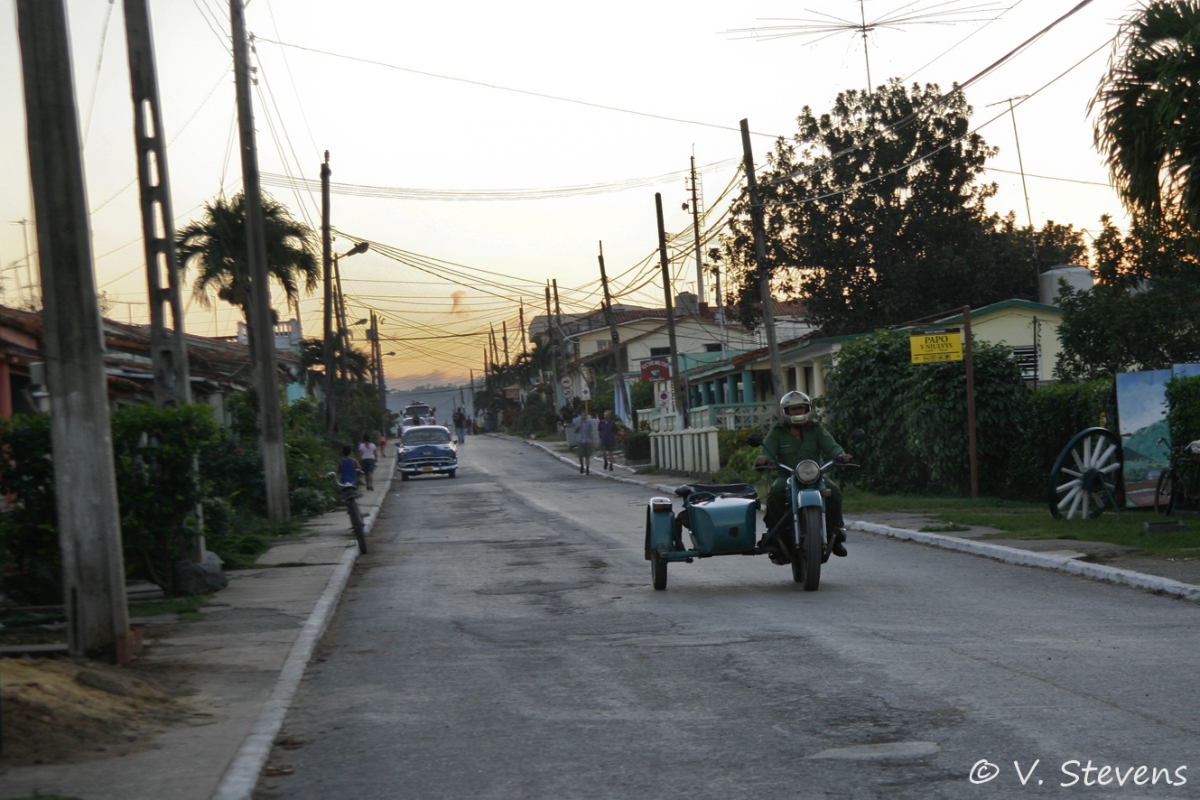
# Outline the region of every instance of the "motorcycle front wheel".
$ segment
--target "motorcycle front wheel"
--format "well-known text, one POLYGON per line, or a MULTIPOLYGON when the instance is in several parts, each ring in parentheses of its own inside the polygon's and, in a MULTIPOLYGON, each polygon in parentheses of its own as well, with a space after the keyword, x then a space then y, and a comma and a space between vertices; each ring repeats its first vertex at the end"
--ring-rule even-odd
POLYGON ((819 588, 823 543, 821 534, 822 526, 822 510, 814 506, 801 509, 801 520, 802 541, 798 552, 793 554, 792 565, 793 581, 802 584, 805 591, 815 591, 819 588))

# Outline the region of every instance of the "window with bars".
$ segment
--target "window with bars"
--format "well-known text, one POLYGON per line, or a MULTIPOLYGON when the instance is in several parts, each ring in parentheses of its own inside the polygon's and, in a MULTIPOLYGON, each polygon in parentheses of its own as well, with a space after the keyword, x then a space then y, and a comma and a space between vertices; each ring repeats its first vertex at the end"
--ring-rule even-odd
POLYGON ((1031 380, 1035 381, 1040 379, 1039 368, 1038 348, 1036 346, 1012 347, 1012 358, 1017 363, 1021 370, 1022 376, 1025 380, 1031 380))

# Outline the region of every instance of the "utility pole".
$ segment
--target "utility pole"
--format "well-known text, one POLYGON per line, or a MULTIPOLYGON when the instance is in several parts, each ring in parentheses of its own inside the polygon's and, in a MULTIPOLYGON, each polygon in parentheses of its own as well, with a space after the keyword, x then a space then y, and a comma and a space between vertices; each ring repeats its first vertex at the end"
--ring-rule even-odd
POLYGON ((259 403, 260 448, 262 452, 269 518, 284 521, 290 516, 287 474, 275 353, 274 328, 271 304, 254 125, 249 83, 248 45, 245 28, 243 0, 230 0, 231 26, 243 177, 248 270, 249 274, 248 330, 254 362, 259 403))
POLYGON ((678 368, 678 353, 673 309, 672 290, 669 271, 669 261, 667 253, 665 227, 663 217, 661 193, 656 193, 655 198, 661 267, 663 276, 670 354, 671 381, 678 429, 687 428, 687 419, 684 409, 687 407, 681 404, 683 400, 681 387, 682 383, 678 368))
POLYGON ((977 450, 976 419, 974 384, 973 353, 973 342, 971 328, 971 306, 964 306, 962 311, 964 323, 963 329, 964 347, 964 357, 966 377, 968 423, 968 436, 971 495, 973 500, 979 500, 979 480, 977 450))
POLYGON ((763 321, 767 342, 771 375, 773 396, 777 401, 782 395, 785 384, 783 380, 781 363, 774 321, 774 304, 770 288, 770 273, 767 267, 764 224, 763 217, 764 211, 758 192, 747 118, 739 121, 744 154, 744 169, 747 179, 747 185, 754 233, 756 264, 758 268, 763 321))
POLYGON ((175 244, 175 233, 168 177, 166 145, 163 136, 158 87, 147 0, 125 0, 124 7, 128 56, 135 121, 135 134, 144 245, 148 278, 150 318, 150 343, 155 404, 161 408, 191 402, 188 354, 182 309, 180 283, 181 274, 175 244), (170 310, 171 330, 166 327, 166 309, 170 310))
POLYGON ((29 162, 43 298, 43 344, 51 408, 50 417, 69 652, 74 658, 114 651, 119 664, 130 659, 124 567, 104 361, 104 343, 94 275, 87 203, 64 0, 17 0, 16 9, 24 88, 29 162))
POLYGON ((381 418, 381 426, 386 425, 387 408, 386 403, 386 391, 383 372, 381 343, 378 326, 378 318, 375 311, 371 311, 370 319, 372 346, 372 358, 377 388, 380 396, 381 418))
POLYGON ((521 332, 522 355, 526 354, 528 350, 527 348, 526 329, 523 312, 523 297, 520 301, 519 312, 519 321, 521 332))
POLYGON ((720 317, 720 342, 723 353, 728 349, 727 342, 725 311, 722 293, 720 273, 720 264, 718 261, 714 266, 715 288, 717 299, 718 312, 720 317))
POLYGON ((350 334, 346 316, 344 295, 342 289, 340 270, 340 259, 335 256, 334 263, 335 280, 337 299, 337 311, 339 332, 340 354, 340 367, 341 379, 344 383, 349 378, 348 367, 348 353, 350 349, 349 338, 350 334))
POLYGON ((510 361, 507 330, 507 324, 505 320, 502 320, 503 349, 504 353, 504 362, 506 367, 510 367, 510 361))
POLYGON ((564 371, 568 360, 565 353, 566 341, 566 337, 562 331, 562 313, 556 279, 552 279, 552 283, 555 311, 554 325, 559 337, 559 357, 562 362, 562 366, 564 371))
POLYGON ((557 408, 558 402, 558 394, 560 386, 559 379, 559 366, 553 319, 551 311, 551 290, 548 283, 545 289, 546 323, 547 327, 548 343, 550 349, 554 382, 553 395, 553 403, 557 408))
POLYGON ((691 160, 690 178, 691 182, 691 210, 693 215, 694 239, 694 246, 696 259, 697 291, 698 303, 705 303, 700 232, 698 191, 694 154, 691 160))
POLYGON ((330 180, 329 151, 324 152, 325 159, 320 168, 322 205, 322 252, 324 295, 323 320, 323 357, 324 371, 323 392, 325 396, 325 409, 326 435, 332 437, 336 429, 335 377, 333 325, 333 304, 332 253, 330 213, 330 180))
POLYGON ((607 279, 601 241, 600 241, 598 257, 602 283, 605 315, 610 330, 614 359, 614 366, 617 373, 617 392, 626 415, 631 415, 631 401, 626 382, 625 375, 628 370, 627 360, 628 354, 622 351, 618 328, 612 306, 611 296, 607 279))

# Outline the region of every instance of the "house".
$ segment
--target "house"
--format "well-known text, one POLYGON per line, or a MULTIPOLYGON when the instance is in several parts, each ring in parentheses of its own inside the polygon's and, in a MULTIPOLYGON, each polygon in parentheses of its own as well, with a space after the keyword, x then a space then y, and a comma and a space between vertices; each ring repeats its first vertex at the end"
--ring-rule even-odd
MULTIPOLYGON (((700 363, 680 361, 687 394, 688 424, 692 427, 713 426, 730 429, 768 424, 776 420, 776 396, 771 387, 770 362, 767 347, 740 352, 729 352, 725 357, 700 363)), ((1063 314, 1057 306, 1013 298, 976 309, 970 313, 974 340, 1009 346, 1028 383, 1038 385, 1050 384, 1061 346, 1058 331, 1063 314)), ((845 343, 867 334, 824 337, 812 334, 778 343, 785 391, 799 390, 815 398, 825 395, 825 377, 845 343)), ((962 312, 932 317, 920 326, 901 326, 899 331, 933 327, 962 327, 962 312)), ((672 430, 675 425, 675 416, 654 410, 646 410, 653 430, 672 430)))
MULTIPOLYGON (((35 413, 49 409, 42 353, 42 321, 39 313, 0 306, 0 417, 9 418, 15 413, 35 413)), ((128 324, 105 318, 102 323, 105 346, 105 367, 110 407, 153 403, 153 378, 149 326, 128 324)), ((232 338, 211 338, 188 334, 186 338, 193 400, 213 406, 218 421, 227 422, 223 401, 230 393, 248 388, 252 383, 249 349, 232 338)), ((281 384, 286 388, 290 401, 304 394, 304 374, 298 352, 281 346, 276 353, 281 384)), ((287 341, 291 326, 283 322, 276 341, 287 341)))

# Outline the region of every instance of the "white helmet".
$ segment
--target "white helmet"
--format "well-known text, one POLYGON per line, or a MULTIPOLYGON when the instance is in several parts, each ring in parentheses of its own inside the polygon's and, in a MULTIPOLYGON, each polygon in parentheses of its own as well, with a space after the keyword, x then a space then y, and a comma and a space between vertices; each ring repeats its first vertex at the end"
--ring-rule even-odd
POLYGON ((783 396, 779 402, 780 412, 783 420, 794 425, 806 425, 813 421, 812 405, 809 396, 799 391, 790 391, 783 396))

